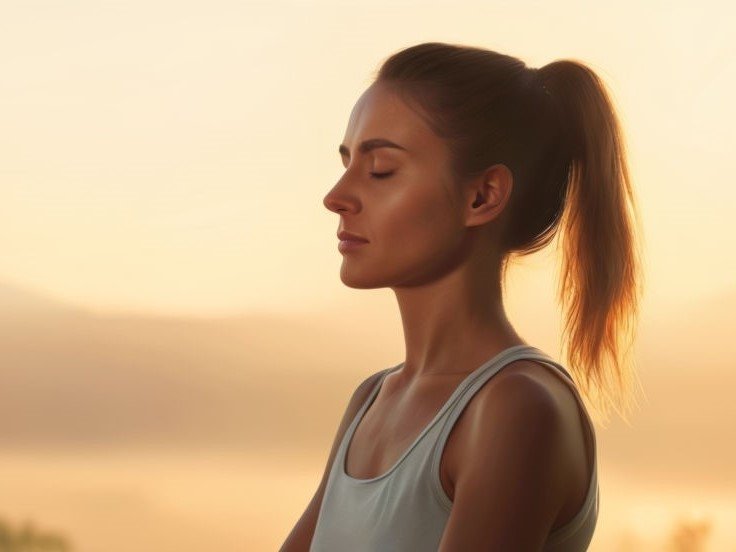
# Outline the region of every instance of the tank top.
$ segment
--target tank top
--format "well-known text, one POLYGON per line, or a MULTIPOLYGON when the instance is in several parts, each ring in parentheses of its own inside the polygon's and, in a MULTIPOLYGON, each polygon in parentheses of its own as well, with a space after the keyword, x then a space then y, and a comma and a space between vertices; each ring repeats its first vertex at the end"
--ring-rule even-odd
MULTIPOLYGON (((516 345, 501 351, 472 372, 464 379, 413 443, 386 473, 370 479, 355 479, 345 472, 346 451, 358 424, 376 396, 387 374, 399 369, 403 363, 385 370, 343 436, 330 471, 309 552, 436 552, 453 504, 442 488, 439 469, 442 451, 450 431, 466 405, 478 390, 507 364, 518 359, 536 360, 554 367, 574 382, 564 367, 537 348, 527 345, 516 345)), ((571 520, 548 535, 542 552, 579 552, 587 550, 593 535, 598 515, 599 496, 596 443, 593 425, 573 383, 573 389, 593 433, 593 469, 586 497, 581 508, 571 520)))

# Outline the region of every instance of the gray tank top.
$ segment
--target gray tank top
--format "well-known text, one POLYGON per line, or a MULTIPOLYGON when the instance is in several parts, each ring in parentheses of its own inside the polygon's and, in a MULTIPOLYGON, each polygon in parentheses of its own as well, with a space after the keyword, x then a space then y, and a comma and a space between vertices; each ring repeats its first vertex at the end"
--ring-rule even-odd
MULTIPOLYGON (((526 345, 517 345, 502 351, 468 375, 458 386, 433 419, 392 467, 382 475, 369 479, 355 479, 345 472, 346 451, 358 424, 376 396, 386 375, 401 368, 402 364, 383 370, 378 382, 344 434, 330 471, 309 552, 437 552, 452 504, 441 485, 439 467, 442 451, 450 431, 466 405, 478 390, 507 364, 518 359, 536 360, 555 367, 572 381, 572 377, 561 365, 537 348, 526 345)), ((599 496, 595 434, 593 433, 594 461, 592 476, 584 503, 572 520, 549 534, 542 552, 579 552, 587 550, 593 535, 598 515, 599 496)), ((593 432, 593 424, 573 383, 573 388, 593 432)))

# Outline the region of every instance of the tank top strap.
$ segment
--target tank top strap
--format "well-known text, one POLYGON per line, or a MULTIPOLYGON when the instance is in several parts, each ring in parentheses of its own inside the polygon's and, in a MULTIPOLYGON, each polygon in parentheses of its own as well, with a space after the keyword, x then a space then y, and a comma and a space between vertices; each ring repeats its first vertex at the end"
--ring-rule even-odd
MULTIPOLYGON (((465 407, 478 390, 493 376, 514 360, 529 359, 554 367, 572 381, 566 370, 539 349, 523 344, 504 349, 465 376, 438 412, 389 470, 371 479, 358 479, 350 477, 345 470, 345 457, 351 438, 362 417, 375 399, 386 376, 402 367, 403 363, 383 370, 346 431, 329 475, 310 548, 310 552, 326 552, 336 550, 349 550, 357 552, 372 552, 378 550, 437 550, 453 505, 442 486, 439 467, 442 450, 452 427, 465 407)), ((544 548, 545 552, 586 550, 594 529, 598 508, 598 488, 595 465, 585 503, 574 519, 551 534, 544 548)))
POLYGON ((572 382, 569 386, 577 400, 579 406, 578 410, 586 420, 588 424, 588 432, 591 439, 593 451, 593 470, 596 471, 597 459, 597 438, 594 429, 594 423, 587 409, 580 393, 574 380, 564 366, 550 357, 542 351, 538 350, 529 354, 525 354, 522 358, 530 360, 534 360, 552 366, 565 375, 572 382))
POLYGON ((579 404, 579 411, 582 412, 588 423, 594 451, 594 464, 596 457, 596 435, 594 429, 594 423, 585 406, 585 404, 574 380, 570 374, 564 366, 539 349, 534 350, 520 357, 529 360, 534 360, 553 367, 566 376, 572 382, 567 386, 571 389, 579 404))
MULTIPOLYGON (((471 374, 461 383, 453 397, 448 409, 444 414, 444 418, 432 452, 430 466, 433 475, 439 474, 441 456, 448 437, 455 423, 467 405, 473 397, 484 384, 511 362, 522 359, 536 360, 552 366, 570 380, 572 388, 578 400, 582 403, 573 378, 564 367, 538 348, 530 345, 518 345, 505 350, 489 360, 471 374)), ((440 499, 449 509, 453 505, 442 492, 440 499)), ((582 409, 591 425, 593 425, 584 406, 582 409)), ((593 432, 593 442, 595 451, 595 436, 593 432)))
MULTIPOLYGON (((517 345, 504 350, 486 362, 468 376, 456 389, 455 399, 449 410, 445 426, 452 426, 467 404, 484 384, 511 362, 522 359, 541 360, 554 363, 550 357, 537 348, 530 345, 517 345)), ((560 365, 555 365, 573 382, 571 375, 560 365)))

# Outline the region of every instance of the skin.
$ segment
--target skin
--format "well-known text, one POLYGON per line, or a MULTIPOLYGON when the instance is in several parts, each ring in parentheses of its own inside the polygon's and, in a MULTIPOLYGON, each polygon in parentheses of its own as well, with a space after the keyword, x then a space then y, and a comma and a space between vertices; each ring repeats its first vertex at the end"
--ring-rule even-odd
MULTIPOLYGON (((505 210, 514 182, 508 167, 496 164, 477 177, 461 184, 452 180, 448 145, 429 128, 422 117, 383 83, 374 83, 361 96, 352 111, 341 146, 344 174, 323 199, 325 207, 341 216, 339 227, 369 240, 367 244, 343 254, 340 276, 344 284, 355 289, 391 288, 396 295, 404 332, 406 356, 403 366, 385 377, 376 398, 359 423, 348 448, 345 469, 353 478, 374 478, 390 469, 466 376, 503 349, 525 343, 506 317, 502 296, 498 239, 508 214, 505 210), (359 144, 374 137, 392 141, 405 149, 383 147, 361 152, 359 144), (387 178, 377 178, 370 173, 394 173, 387 178)), ((474 395, 452 428, 440 460, 442 488, 453 504, 438 552, 474 550, 514 550, 520 552, 541 550, 550 531, 566 523, 579 510, 589 484, 592 448, 585 438, 576 398, 560 373, 535 361, 519 360, 509 363, 474 395)), ((376 383, 376 373, 358 386, 342 419, 318 490, 280 551, 285 552, 308 551, 328 475, 344 432, 376 383)))
POLYGON ((324 199, 324 206, 341 216, 340 227, 368 239, 370 243, 344 254, 340 274, 342 282, 349 287, 364 289, 390 287, 396 295, 402 321, 406 350, 405 366, 386 385, 407 384, 432 374, 464 373, 481 358, 488 359, 488 352, 524 342, 510 324, 503 306, 497 238, 513 183, 512 175, 505 165, 491 166, 484 175, 460 187, 453 182, 449 169, 449 153, 445 142, 431 130, 420 116, 384 85, 376 82, 364 92, 353 109, 342 143, 350 153, 341 157, 346 171, 324 199), (361 141, 376 137, 385 138, 401 145, 409 151, 381 147, 362 155, 357 148, 361 141), (369 173, 395 171, 389 178, 375 179, 369 173), (478 343, 485 344, 479 352, 478 343))

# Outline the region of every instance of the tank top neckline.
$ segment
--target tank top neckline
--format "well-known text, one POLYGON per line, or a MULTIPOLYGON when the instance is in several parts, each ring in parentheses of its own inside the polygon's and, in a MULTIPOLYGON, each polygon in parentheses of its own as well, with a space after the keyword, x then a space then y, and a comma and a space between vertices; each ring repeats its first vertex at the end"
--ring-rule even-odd
POLYGON ((348 452, 355 432, 365 414, 372 404, 387 375, 400 369, 404 364, 403 362, 392 368, 386 369, 354 419, 346 434, 339 464, 340 475, 346 480, 356 484, 367 484, 380 481, 386 478, 396 471, 405 459, 429 431, 436 424, 455 401, 474 380, 489 367, 495 364, 505 357, 519 350, 527 349, 531 352, 548 356, 536 347, 526 344, 520 344, 503 349, 471 372, 461 381, 430 422, 420 432, 411 444, 388 470, 382 474, 372 478, 362 479, 351 476, 347 473, 346 464, 348 452))

